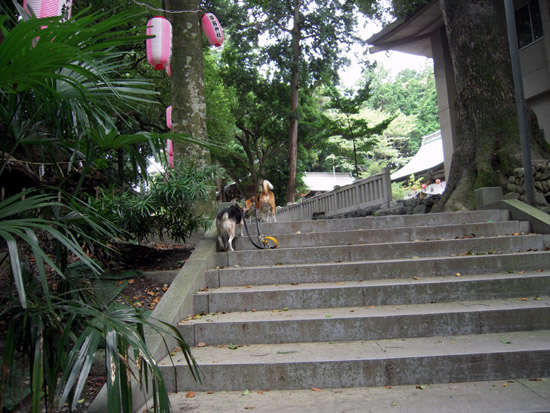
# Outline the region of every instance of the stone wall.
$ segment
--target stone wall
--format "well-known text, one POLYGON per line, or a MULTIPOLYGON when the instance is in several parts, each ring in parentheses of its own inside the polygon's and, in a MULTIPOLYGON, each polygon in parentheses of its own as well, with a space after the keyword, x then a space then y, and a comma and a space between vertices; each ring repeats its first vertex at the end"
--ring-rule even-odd
POLYGON ((441 198, 440 194, 423 199, 417 198, 413 198, 406 200, 399 200, 391 202, 388 208, 378 206, 374 206, 343 214, 326 218, 326 219, 359 217, 370 216, 401 215, 422 214, 430 212, 434 204, 441 198))
MULTIPOLYGON (((550 161, 533 161, 533 168, 535 206, 547 213, 550 213, 550 161)), ((525 202, 525 177, 523 168, 516 168, 512 176, 511 175, 505 190, 504 199, 517 199, 525 202)))

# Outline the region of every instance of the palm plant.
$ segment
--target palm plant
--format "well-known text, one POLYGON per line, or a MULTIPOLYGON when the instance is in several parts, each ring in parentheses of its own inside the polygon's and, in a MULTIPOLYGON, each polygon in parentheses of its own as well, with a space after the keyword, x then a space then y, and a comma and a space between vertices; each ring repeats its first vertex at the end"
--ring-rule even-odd
MULTIPOLYGON (((109 411, 131 411, 131 376, 146 386, 153 385, 156 411, 169 411, 169 402, 161 375, 145 343, 145 330, 151 329, 175 340, 182 349, 194 376, 199 377, 188 346, 175 328, 145 316, 136 309, 114 310, 111 304, 117 292, 110 297, 99 297, 87 288, 90 278, 101 274, 101 268, 84 250, 84 246, 106 247, 105 241, 119 235, 119 230, 78 199, 59 188, 43 187, 14 194, 0 202, 0 238, 4 243, 9 265, 0 276, 9 279, 8 285, 14 285, 15 291, 2 291, 1 320, 8 320, 1 363, 0 390, 0 410, 3 406, 7 386, 16 380, 18 370, 22 368, 29 378, 33 412, 50 411, 66 402, 74 409, 82 391, 98 346, 105 345, 109 411), (70 272, 69 257, 77 260, 89 269, 87 277, 77 276, 70 272)), ((116 28, 139 17, 134 11, 108 17, 99 13, 81 14, 63 24, 55 19, 30 19, 15 23, 5 15, 0 15, 0 28, 4 31, 0 46, 0 129, 4 138, 0 150, 0 178, 5 178, 6 169, 16 161, 14 157, 18 149, 29 148, 49 160, 62 176, 77 162, 84 163, 73 195, 78 194, 87 172, 94 165, 100 165, 106 150, 127 147, 136 142, 149 142, 158 149, 163 137, 144 134, 121 136, 114 127, 113 116, 125 105, 143 103, 151 93, 149 83, 141 80, 120 80, 114 62, 121 54, 114 51, 116 47, 144 40, 116 28), (68 160, 64 172, 59 165, 59 159, 68 160)), ((132 152, 135 164, 144 163, 138 152, 132 152)))

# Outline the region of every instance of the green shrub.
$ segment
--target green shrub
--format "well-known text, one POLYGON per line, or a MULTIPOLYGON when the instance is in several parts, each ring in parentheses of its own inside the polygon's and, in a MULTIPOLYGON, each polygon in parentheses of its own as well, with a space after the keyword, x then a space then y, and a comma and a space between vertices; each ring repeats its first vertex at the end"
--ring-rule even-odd
POLYGON ((173 168, 164 174, 155 175, 152 179, 149 189, 143 193, 131 191, 121 192, 112 188, 102 190, 99 199, 92 205, 106 218, 128 233, 132 238, 141 242, 152 235, 158 234, 162 238, 165 234, 176 241, 184 241, 195 231, 201 228, 206 228, 212 218, 208 211, 208 206, 213 198, 214 184, 214 179, 220 172, 216 166, 206 166, 200 168, 193 164, 185 164, 181 162, 176 162, 173 168))

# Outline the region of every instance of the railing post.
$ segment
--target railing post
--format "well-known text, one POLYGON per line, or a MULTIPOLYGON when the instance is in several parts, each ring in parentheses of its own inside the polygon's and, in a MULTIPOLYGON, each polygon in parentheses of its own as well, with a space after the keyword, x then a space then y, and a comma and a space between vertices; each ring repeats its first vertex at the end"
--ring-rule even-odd
POLYGON ((383 176, 382 181, 383 199, 384 199, 386 203, 385 207, 389 207, 389 205, 392 200, 391 180, 390 169, 388 168, 382 168, 382 172, 383 176))

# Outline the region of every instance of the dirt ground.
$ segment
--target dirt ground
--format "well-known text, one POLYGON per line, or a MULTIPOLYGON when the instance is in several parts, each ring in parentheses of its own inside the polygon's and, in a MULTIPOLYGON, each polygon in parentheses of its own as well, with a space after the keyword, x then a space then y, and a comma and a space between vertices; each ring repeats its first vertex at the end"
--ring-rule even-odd
POLYGON ((151 243, 147 245, 121 244, 114 245, 120 254, 116 259, 117 263, 122 267, 147 271, 180 269, 185 263, 191 254, 193 249, 182 244, 165 244, 151 243))

